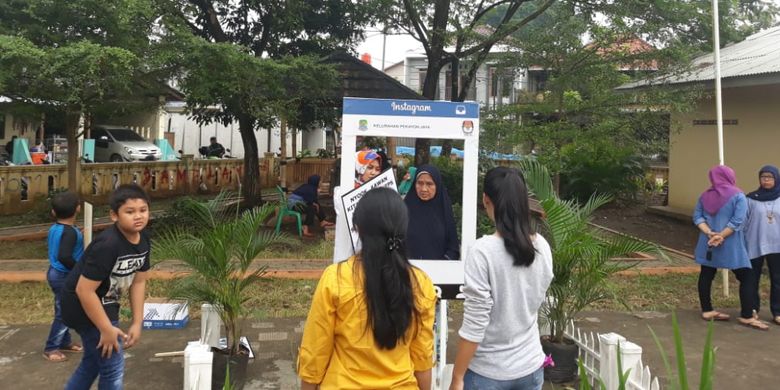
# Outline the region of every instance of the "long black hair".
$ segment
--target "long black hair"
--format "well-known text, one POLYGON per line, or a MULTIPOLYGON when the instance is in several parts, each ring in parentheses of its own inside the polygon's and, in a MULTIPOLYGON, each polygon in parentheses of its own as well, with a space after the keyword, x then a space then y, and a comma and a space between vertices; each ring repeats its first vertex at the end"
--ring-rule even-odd
POLYGON ((372 331, 375 340, 381 349, 394 349, 398 341, 404 337, 417 313, 414 301, 412 282, 413 278, 412 267, 407 258, 406 245, 406 233, 409 219, 407 209, 397 192, 386 188, 377 188, 367 192, 358 203, 352 220, 357 228, 362 246, 360 257, 363 269, 365 297, 368 309, 367 325, 372 331))
POLYGON ((505 167, 496 167, 487 172, 484 181, 484 192, 494 205, 494 215, 496 228, 503 239, 505 247, 514 259, 513 264, 517 266, 530 266, 534 261, 536 252, 531 239, 532 231, 530 217, 530 209, 526 185, 521 173, 516 169, 505 167))

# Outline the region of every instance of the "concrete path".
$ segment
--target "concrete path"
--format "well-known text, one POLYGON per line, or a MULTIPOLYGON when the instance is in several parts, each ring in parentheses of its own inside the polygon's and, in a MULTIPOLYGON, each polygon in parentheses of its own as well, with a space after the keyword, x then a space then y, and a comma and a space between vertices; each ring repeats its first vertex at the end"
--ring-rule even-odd
MULTIPOLYGON (((716 364, 714 380, 714 389, 780 389, 780 380, 776 377, 780 369, 780 361, 777 354, 780 349, 780 326, 770 325, 769 331, 759 331, 740 325, 736 319, 739 313, 737 308, 722 310, 732 316, 732 320, 727 322, 718 322, 714 323, 713 344, 716 349, 716 364)), ((603 333, 612 332, 620 334, 643 348, 643 363, 649 366, 653 374, 660 378, 662 388, 669 388, 666 384, 667 377, 661 355, 650 333, 649 326, 657 334, 666 352, 674 373, 676 373, 672 321, 670 313, 637 313, 595 312, 583 314, 583 318, 591 320, 581 320, 576 324, 583 330, 589 330, 603 333)), ((694 310, 680 310, 677 314, 684 346, 689 384, 691 389, 697 389, 700 379, 700 370, 707 326, 707 322, 701 320, 699 311, 694 310)), ((765 309, 763 319, 770 320, 765 309)))
MULTIPOLYGON (((780 346, 780 327, 774 326, 767 332, 752 330, 732 322, 715 324, 714 342, 717 347, 715 389, 780 389, 776 374, 780 369, 780 359, 775 358, 780 346)), ((61 363, 48 363, 40 355, 48 330, 47 325, 28 326, 0 326, 0 389, 37 389, 46 384, 45 388, 59 388, 74 370, 80 359, 79 355, 70 355, 71 360, 61 363)), ((297 389, 295 364, 304 318, 287 318, 249 321, 244 329, 244 334, 250 338, 256 357, 249 365, 247 390, 264 389, 297 389)), ((155 358, 154 353, 182 350, 188 341, 199 338, 199 320, 194 320, 183 330, 147 330, 143 332, 141 344, 127 352, 125 383, 126 389, 181 389, 183 381, 182 357, 155 358)), ((650 335, 648 324, 658 334, 669 354, 673 352, 671 318, 668 313, 645 313, 640 316, 624 313, 593 312, 584 314, 578 325, 584 330, 619 333, 644 348, 643 361, 650 366, 653 373, 662 377, 666 377, 659 353, 650 335)), ((697 388, 706 323, 700 320, 695 310, 678 312, 685 347, 691 388, 697 388)), ((450 336, 448 346, 448 361, 453 363, 457 342, 457 329, 462 318, 456 313, 450 320, 450 336)), ((730 309, 729 314, 736 315, 736 309, 730 309)), ((544 389, 553 389, 549 384, 544 389)))

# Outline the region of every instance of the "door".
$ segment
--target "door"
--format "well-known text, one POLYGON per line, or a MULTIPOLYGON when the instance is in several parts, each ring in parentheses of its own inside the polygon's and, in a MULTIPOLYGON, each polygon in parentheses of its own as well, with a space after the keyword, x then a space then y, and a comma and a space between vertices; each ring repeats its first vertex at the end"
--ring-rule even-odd
POLYGON ((111 137, 108 134, 104 129, 92 129, 91 134, 92 138, 95 139, 95 155, 94 162, 106 162, 110 161, 110 144, 112 141, 111 137))

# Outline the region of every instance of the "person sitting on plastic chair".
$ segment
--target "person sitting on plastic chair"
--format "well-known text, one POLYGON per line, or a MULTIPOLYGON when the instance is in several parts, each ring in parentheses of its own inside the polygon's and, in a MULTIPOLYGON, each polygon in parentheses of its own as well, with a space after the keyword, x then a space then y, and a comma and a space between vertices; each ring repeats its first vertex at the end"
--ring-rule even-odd
POLYGON ((318 202, 318 197, 320 180, 320 176, 315 174, 309 177, 307 183, 300 186, 288 197, 288 208, 305 214, 305 218, 303 226, 303 236, 308 237, 314 236, 311 231, 311 227, 314 223, 315 215, 319 219, 321 228, 335 225, 325 220, 325 214, 318 202))

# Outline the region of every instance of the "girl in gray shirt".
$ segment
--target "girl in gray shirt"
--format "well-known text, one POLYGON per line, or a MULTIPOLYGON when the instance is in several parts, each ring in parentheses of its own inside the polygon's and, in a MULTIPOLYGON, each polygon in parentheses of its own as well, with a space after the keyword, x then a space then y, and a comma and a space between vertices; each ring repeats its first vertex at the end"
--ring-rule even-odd
POLYGON ((465 296, 463 324, 459 332, 460 338, 450 390, 496 388, 526 390, 540 390, 543 384, 543 354, 538 331, 537 315, 553 276, 551 249, 545 239, 532 231, 526 186, 520 172, 515 169, 500 167, 489 170, 484 181, 483 205, 496 227, 495 234, 479 238, 464 259, 465 283, 463 292, 465 296))

